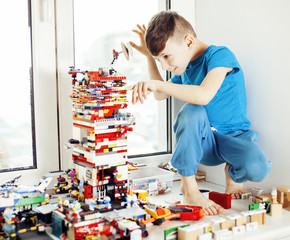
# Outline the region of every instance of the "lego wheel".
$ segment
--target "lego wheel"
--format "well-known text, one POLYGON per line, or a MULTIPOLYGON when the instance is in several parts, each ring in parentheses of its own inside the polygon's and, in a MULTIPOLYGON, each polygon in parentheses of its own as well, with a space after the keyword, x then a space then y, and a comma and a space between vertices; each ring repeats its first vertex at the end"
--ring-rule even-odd
POLYGON ((144 237, 148 237, 148 235, 149 235, 147 230, 146 229, 143 233, 142 231, 142 235, 143 239, 144 237))
POLYGON ((160 225, 166 220, 163 218, 158 218, 160 219, 156 219, 153 223, 153 225, 160 225))

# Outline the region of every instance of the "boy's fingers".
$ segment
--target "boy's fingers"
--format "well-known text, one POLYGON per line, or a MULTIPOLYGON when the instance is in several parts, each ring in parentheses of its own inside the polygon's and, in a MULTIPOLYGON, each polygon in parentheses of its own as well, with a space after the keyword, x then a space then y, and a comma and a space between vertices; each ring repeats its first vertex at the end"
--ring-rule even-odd
POLYGON ((129 91, 133 89, 135 85, 131 85, 127 86, 127 91, 129 91))
POLYGON ((132 101, 134 105, 136 102, 137 93, 137 89, 138 88, 134 87, 132 93, 132 101))
POLYGON ((143 87, 143 95, 144 99, 146 99, 148 94, 148 90, 146 82, 143 87))
POLYGON ((139 35, 139 38, 143 38, 143 33, 139 31, 135 30, 132 30, 133 32, 139 35))
POLYGON ((141 103, 142 101, 142 85, 138 87, 138 96, 140 100, 141 103))
POLYGON ((142 50, 141 49, 141 47, 132 42, 129 42, 132 47, 134 48, 138 51, 142 50))
POLYGON ((138 23, 137 26, 142 33, 144 33, 144 26, 143 24, 143 29, 138 23))

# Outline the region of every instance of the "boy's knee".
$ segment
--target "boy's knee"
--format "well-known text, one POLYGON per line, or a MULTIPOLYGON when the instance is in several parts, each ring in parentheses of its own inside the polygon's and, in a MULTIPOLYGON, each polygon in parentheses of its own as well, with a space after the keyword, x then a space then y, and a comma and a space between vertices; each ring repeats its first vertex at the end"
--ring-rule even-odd
POLYGON ((266 157, 261 151, 261 153, 255 156, 255 154, 249 157, 250 160, 246 166, 245 167, 247 177, 246 177, 248 181, 256 182, 260 182, 264 180, 271 170, 272 164, 266 157))
POLYGON ((183 106, 178 114, 174 124, 174 131, 176 131, 177 127, 181 126, 179 125, 186 126, 193 126, 194 124, 200 122, 197 120, 202 119, 204 119, 206 112, 205 108, 202 106, 187 103, 183 105, 183 106))

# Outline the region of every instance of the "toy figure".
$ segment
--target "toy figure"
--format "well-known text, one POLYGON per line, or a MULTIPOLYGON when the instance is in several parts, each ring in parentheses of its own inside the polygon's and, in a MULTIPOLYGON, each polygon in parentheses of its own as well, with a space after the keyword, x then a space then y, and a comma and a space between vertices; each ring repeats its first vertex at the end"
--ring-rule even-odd
POLYGON ((139 203, 138 205, 138 199, 136 194, 133 194, 132 197, 131 201, 132 200, 131 202, 132 204, 132 207, 138 207, 139 203))
POLYGON ((91 198, 90 200, 89 198, 89 208, 92 212, 93 210, 94 212, 95 206, 97 203, 96 199, 95 198, 91 198))
POLYGON ((71 177, 71 181, 73 184, 75 177, 75 171, 73 168, 69 173, 70 179, 71 177))
POLYGON ((111 198, 108 196, 107 195, 104 199, 104 203, 106 208, 109 209, 111 209, 111 198))
POLYGON ((132 200, 132 196, 131 195, 127 195, 126 197, 126 201, 125 201, 121 203, 122 206, 126 205, 127 208, 130 208, 131 206, 132 200))
POLYGON ((5 231, 6 235, 10 237, 10 236, 14 231, 15 233, 15 228, 14 221, 12 221, 12 209, 10 208, 6 208, 3 214, 3 217, 5 221, 3 229, 5 231))
POLYGON ((111 63, 112 66, 114 62, 114 61, 118 59, 119 55, 122 53, 124 53, 126 59, 129 60, 129 56, 131 55, 132 57, 132 51, 130 43, 129 45, 128 43, 126 47, 124 43, 121 43, 121 47, 123 51, 119 52, 118 52, 113 49, 113 59, 111 63))

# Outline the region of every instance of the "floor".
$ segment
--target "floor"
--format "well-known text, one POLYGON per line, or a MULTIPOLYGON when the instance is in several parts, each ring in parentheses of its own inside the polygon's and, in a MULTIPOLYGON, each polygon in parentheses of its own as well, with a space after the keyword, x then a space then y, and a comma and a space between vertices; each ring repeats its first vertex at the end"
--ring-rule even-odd
MULTIPOLYGON (((232 238, 234 239, 238 239, 257 240, 261 239, 266 240, 273 240, 277 239, 282 240, 290 240, 290 211, 284 210, 283 208, 282 216, 271 217, 271 216, 267 214, 266 219, 266 224, 261 226, 256 230, 251 231, 244 234, 237 235, 232 238)), ((164 230, 181 225, 188 224, 194 224, 201 221, 209 221, 212 216, 207 216, 196 222, 168 221, 164 222, 161 226, 151 226, 147 228, 149 235, 146 239, 151 240, 164 239, 164 230)), ((150 196, 149 199, 152 203, 164 206, 166 205, 165 200, 170 201, 174 201, 178 200, 182 201, 182 196, 178 193, 180 193, 180 181, 174 181, 172 191, 166 194, 157 196, 150 196)), ((222 215, 228 215, 248 210, 249 200, 232 200, 232 205, 231 209, 224 210, 222 215)), ((204 182, 198 184, 200 189, 206 189, 219 192, 224 192, 224 187, 215 184, 204 182)), ((208 196, 208 193, 203 193, 207 196, 208 196)))

